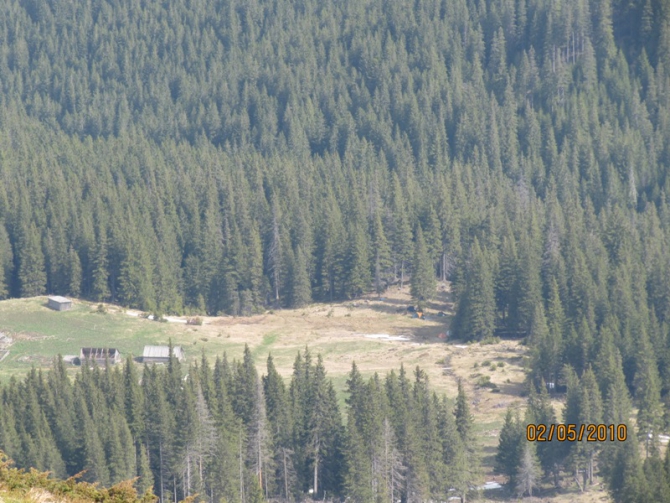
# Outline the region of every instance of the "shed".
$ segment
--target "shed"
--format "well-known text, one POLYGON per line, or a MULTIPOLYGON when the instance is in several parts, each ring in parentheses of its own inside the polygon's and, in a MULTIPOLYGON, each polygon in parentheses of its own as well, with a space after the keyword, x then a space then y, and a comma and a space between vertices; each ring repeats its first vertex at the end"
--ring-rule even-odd
MULTIPOLYGON (((142 361, 145 363, 169 363, 169 346, 152 346, 148 345, 144 347, 142 361)), ((184 353, 181 346, 173 346, 173 355, 180 361, 184 361, 184 353)))
POLYGON ((118 349, 112 348, 81 348, 80 353, 80 360, 82 364, 87 360, 94 361, 99 365, 104 365, 107 361, 111 364, 115 364, 121 361, 121 358, 118 349))
POLYGON ((47 306, 52 309, 58 311, 64 311, 72 309, 72 300, 61 296, 49 296, 47 306))

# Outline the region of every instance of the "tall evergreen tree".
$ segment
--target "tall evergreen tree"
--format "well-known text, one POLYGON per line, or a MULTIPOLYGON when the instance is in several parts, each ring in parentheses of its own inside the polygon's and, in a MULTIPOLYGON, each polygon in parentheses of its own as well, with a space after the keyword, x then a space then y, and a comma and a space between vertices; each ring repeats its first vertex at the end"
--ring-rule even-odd
POLYGON ((435 294, 436 287, 435 274, 432 261, 429 255, 421 227, 419 224, 416 229, 415 246, 415 250, 412 265, 411 292, 412 298, 422 304, 430 300, 435 294))
POLYGON ((458 300, 457 323, 459 333, 466 339, 480 340, 492 336, 495 326, 495 303, 493 279, 490 267, 477 240, 475 240, 472 250, 472 256, 467 279, 467 287, 458 300))
POLYGON ((30 223, 22 228, 19 242, 18 243, 16 253, 18 260, 18 278, 20 290, 21 297, 31 297, 44 294, 46 290, 46 274, 44 256, 41 247, 39 233, 37 227, 34 223, 30 223))

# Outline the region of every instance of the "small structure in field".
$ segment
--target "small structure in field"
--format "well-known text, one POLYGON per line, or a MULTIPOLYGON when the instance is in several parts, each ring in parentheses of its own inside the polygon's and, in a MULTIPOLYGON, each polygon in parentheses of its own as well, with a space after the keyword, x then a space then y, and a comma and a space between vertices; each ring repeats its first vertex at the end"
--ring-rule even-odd
POLYGON ((47 306, 52 309, 58 311, 64 311, 72 309, 72 300, 61 296, 49 296, 47 306))
POLYGON ((80 353, 80 361, 82 365, 87 360, 94 361, 99 365, 104 365, 107 361, 111 364, 115 364, 121 362, 121 357, 118 349, 112 348, 81 348, 80 353))
MULTIPOLYGON (((169 361, 169 346, 152 346, 148 345, 144 347, 142 361, 144 363, 160 363, 167 364, 169 361)), ((184 360, 184 353, 181 346, 173 346, 173 356, 179 360, 180 362, 184 360)))

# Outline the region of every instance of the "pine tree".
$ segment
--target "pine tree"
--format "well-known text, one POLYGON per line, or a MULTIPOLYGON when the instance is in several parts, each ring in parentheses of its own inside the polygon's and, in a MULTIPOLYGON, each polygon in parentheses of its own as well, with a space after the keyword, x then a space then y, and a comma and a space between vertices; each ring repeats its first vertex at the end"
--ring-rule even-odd
POLYGON ((542 301, 541 292, 540 263, 539 257, 541 257, 540 248, 534 236, 527 236, 519 243, 519 262, 525 266, 519 268, 518 282, 516 286, 517 308, 514 314, 514 319, 517 329, 524 331, 530 330, 534 319, 535 307, 542 301))
POLYGON ((274 361, 270 354, 267 361, 267 374, 262 378, 266 407, 267 418, 272 437, 272 444, 274 448, 274 477, 278 482, 277 492, 289 500, 294 491, 294 470, 290 455, 293 454, 291 438, 293 428, 287 398, 287 394, 283 380, 275 368, 274 361))
POLYGON ((93 482, 98 482, 102 485, 109 485, 110 479, 109 470, 107 464, 103 445, 95 425, 88 411, 83 397, 81 395, 77 400, 76 404, 77 408, 77 415, 81 422, 81 425, 79 430, 82 437, 80 442, 83 446, 83 467, 86 469, 85 480, 93 482))
POLYGON ((415 246, 415 251, 412 266, 411 291, 412 298, 421 305, 434 297, 436 288, 435 275, 433 266, 433 262, 428 254, 426 243, 423 236, 423 232, 419 224, 416 231, 415 246))
POLYGON ((367 236, 360 224, 356 223, 352 223, 349 228, 348 243, 349 248, 346 254, 345 263, 346 276, 345 283, 345 291, 348 298, 355 298, 361 295, 367 291, 371 283, 371 279, 369 265, 369 245, 367 236))
POLYGON ((388 285, 391 279, 389 273, 391 269, 391 251, 386 236, 379 211, 375 211, 370 224, 372 268, 371 266, 376 294, 381 295, 388 285))
POLYGON ((456 424, 459 434, 464 443, 468 443, 471 441, 472 437, 473 418, 470 412, 468 400, 461 381, 459 379, 458 386, 458 393, 455 410, 456 424))
POLYGON ((68 256, 69 266, 69 276, 68 293, 74 297, 79 297, 81 293, 82 277, 82 266, 78 255, 74 248, 70 247, 68 256))
POLYGON ((291 307, 297 308, 306 306, 311 300, 311 288, 309 276, 307 268, 307 261, 302 247, 298 246, 293 256, 291 271, 291 275, 290 284, 291 284, 290 299, 291 307))
POLYGON ((535 453, 535 444, 532 442, 525 442, 523 446, 520 458, 517 477, 517 484, 516 488, 517 494, 521 496, 527 494, 532 498, 533 490, 539 485, 541 473, 539 462, 535 453))
POLYGON ((149 461, 146 448, 142 445, 137 446, 137 475, 138 479, 135 483, 135 487, 139 494, 143 494, 153 490, 154 482, 153 474, 150 468, 149 461))
POLYGON ((10 239, 5 228, 4 222, 0 220, 0 299, 6 298, 9 294, 10 281, 12 276, 13 260, 13 256, 10 239))
MULTIPOLYGON (((602 424, 602 400, 601 393, 594 374, 590 367, 582 376, 580 384, 580 420, 579 424, 602 424)), ((592 443, 581 443, 584 450, 584 455, 588 460, 588 482, 593 485, 594 468, 594 464, 597 446, 592 443)))
POLYGON ((670 489, 664 467, 663 462, 658 455, 654 455, 644 460, 643 469, 646 482, 648 486, 646 490, 651 497, 651 501, 666 502, 670 501, 670 489))
POLYGON ((651 349, 645 333, 638 348, 639 359, 638 367, 635 377, 636 396, 638 403, 638 413, 637 420, 639 437, 644 444, 647 454, 652 453, 657 449, 657 437, 662 416, 657 366, 651 353, 651 349))
POLYGON ((144 400, 142 389, 139 384, 140 380, 132 358, 128 356, 125 363, 123 371, 125 417, 127 421, 131 433, 137 444, 144 436, 145 431, 144 400))
POLYGON ((493 279, 489 265, 476 239, 472 248, 472 256, 467 279, 467 286, 466 290, 459 299, 456 321, 459 333, 466 339, 481 340, 493 335, 495 324, 495 303, 493 279))
POLYGON ((46 274, 44 256, 41 248, 39 234, 37 227, 33 222, 23 228, 21 233, 20 240, 17 252, 18 258, 18 279, 20 287, 20 295, 23 297, 31 297, 44 294, 46 290, 46 274))
POLYGON ((515 308, 511 305, 514 301, 514 292, 516 279, 515 276, 519 269, 516 249, 513 237, 504 236, 502 244, 502 248, 499 260, 499 265, 497 271, 497 277, 495 281, 495 294, 497 310, 502 316, 503 323, 507 323, 511 310, 515 308))
POLYGON ((411 248, 412 232, 408 217, 404 196, 399 179, 394 172, 392 182, 392 195, 391 210, 393 217, 392 248, 395 268, 399 269, 400 279, 400 286, 403 286, 405 278, 405 268, 411 257, 411 248))
POLYGON ((524 443, 524 434, 522 425, 518 416, 514 416, 511 408, 508 408, 502 428, 501 427, 499 442, 495 462, 496 470, 501 473, 507 476, 509 485, 514 489, 516 485, 516 480, 521 460, 521 454, 524 443))
POLYGON ((348 417, 348 423, 350 426, 347 431, 347 436, 345 441, 346 449, 346 471, 344 479, 344 485, 347 495, 357 501, 374 501, 375 497, 373 492, 372 471, 368 450, 364 439, 356 426, 352 411, 350 410, 348 417))
POLYGON ((108 265, 107 233, 104 227, 100 225, 93 253, 91 278, 92 282, 90 291, 93 298, 98 301, 106 300, 110 294, 108 283, 109 278, 108 265))
POLYGON ((620 442, 617 446, 617 454, 613 469, 609 479, 609 486, 615 501, 623 503, 632 503, 646 501, 653 501, 639 456, 639 446, 634 436, 629 436, 625 442, 620 442))

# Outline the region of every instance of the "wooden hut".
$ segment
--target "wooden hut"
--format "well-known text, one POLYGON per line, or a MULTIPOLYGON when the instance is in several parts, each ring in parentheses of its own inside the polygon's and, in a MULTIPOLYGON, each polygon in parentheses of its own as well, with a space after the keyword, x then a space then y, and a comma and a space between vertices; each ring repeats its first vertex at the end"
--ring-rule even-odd
POLYGON ((111 364, 115 364, 121 362, 121 357, 119 351, 114 348, 92 348, 81 348, 80 353, 80 361, 82 365, 87 360, 94 361, 99 365, 104 365, 107 361, 111 364))

